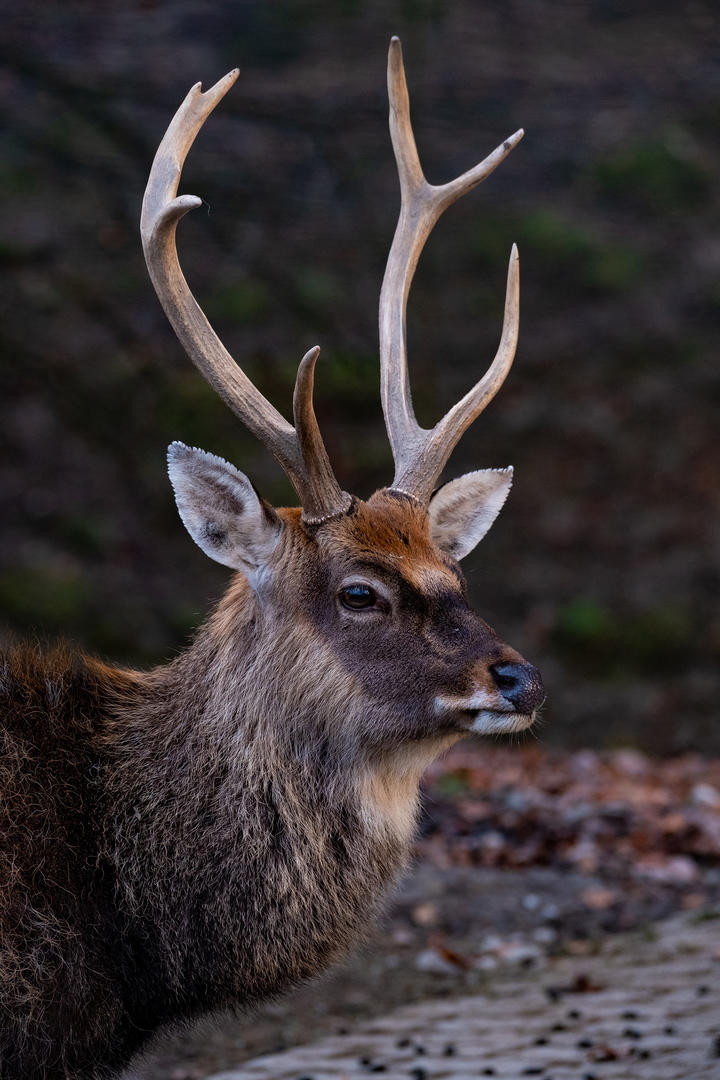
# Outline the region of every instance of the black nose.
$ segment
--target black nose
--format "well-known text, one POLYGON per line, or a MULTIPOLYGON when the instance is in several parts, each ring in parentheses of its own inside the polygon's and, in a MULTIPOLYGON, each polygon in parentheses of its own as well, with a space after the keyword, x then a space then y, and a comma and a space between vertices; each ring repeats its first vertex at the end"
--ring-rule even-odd
POLYGON ((492 665, 490 670, 496 685, 505 699, 519 712, 525 714, 530 714, 543 703, 545 695, 542 679, 538 670, 532 665, 528 663, 517 663, 509 662, 492 665))

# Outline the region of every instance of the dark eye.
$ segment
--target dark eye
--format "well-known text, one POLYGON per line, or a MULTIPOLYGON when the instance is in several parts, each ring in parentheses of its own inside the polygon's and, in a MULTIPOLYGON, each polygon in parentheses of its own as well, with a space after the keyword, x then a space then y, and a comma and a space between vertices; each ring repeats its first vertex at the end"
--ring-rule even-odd
POLYGON ((351 610, 359 610, 371 607, 375 604, 377 599, 375 591, 371 587, 364 585, 358 584, 349 586, 340 591, 340 598, 342 605, 351 610))

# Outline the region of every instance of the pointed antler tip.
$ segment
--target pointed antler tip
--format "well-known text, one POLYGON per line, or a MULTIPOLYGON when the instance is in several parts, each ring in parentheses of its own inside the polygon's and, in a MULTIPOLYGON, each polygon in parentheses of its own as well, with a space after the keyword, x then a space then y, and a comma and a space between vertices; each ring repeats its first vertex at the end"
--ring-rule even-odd
POLYGON ((525 135, 524 129, 520 128, 506 139, 502 145, 502 148, 506 153, 515 148, 525 135))
MULTIPOLYGON (((217 101, 221 100, 237 80, 240 73, 240 68, 234 68, 220 79, 202 94, 206 98, 212 98, 216 97, 217 101)), ((198 83, 193 87, 193 91, 198 90, 202 91, 202 84, 198 83)))
POLYGON ((393 36, 391 39, 388 54, 388 63, 394 67, 403 66, 403 59, 401 42, 398 36, 393 36))
POLYGON ((316 362, 321 349, 317 345, 312 347, 305 353, 300 362, 297 375, 297 384, 303 383, 307 377, 312 378, 316 362))

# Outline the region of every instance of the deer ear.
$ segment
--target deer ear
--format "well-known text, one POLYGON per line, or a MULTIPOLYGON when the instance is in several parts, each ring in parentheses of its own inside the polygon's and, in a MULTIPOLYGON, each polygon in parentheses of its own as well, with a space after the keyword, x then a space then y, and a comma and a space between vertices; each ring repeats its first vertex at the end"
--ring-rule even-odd
POLYGON ((512 483, 513 468, 474 471, 449 482, 440 488, 430 501, 429 510, 431 536, 435 544, 458 561, 468 554, 485 535, 494 522, 506 499, 512 483))
POLYGON ((249 573, 257 569, 268 561, 280 537, 282 525, 274 511, 257 493, 247 477, 223 459, 199 449, 187 447, 182 442, 173 442, 168 449, 168 469, 181 519, 193 540, 208 556, 224 565, 249 573))

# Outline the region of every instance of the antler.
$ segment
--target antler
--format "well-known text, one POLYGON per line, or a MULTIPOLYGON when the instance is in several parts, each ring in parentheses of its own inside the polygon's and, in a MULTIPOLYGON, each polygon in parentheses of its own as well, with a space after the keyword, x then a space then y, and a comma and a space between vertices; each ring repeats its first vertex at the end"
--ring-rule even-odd
POLYGON ((416 147, 410 118, 409 101, 400 41, 393 36, 388 55, 388 89, 390 104, 390 132, 401 185, 401 209, 381 289, 379 318, 382 405, 396 469, 392 487, 428 502, 436 481, 461 435, 498 392, 512 364, 517 341, 519 313, 519 263, 517 249, 513 244, 509 266, 503 328, 499 348, 487 373, 430 431, 419 427, 414 414, 407 370, 406 341, 406 303, 419 256, 432 229, 444 210, 490 175, 524 136, 522 128, 510 137, 479 164, 445 185, 431 186, 424 177, 416 147))
POLYGON ((305 522, 312 523, 347 511, 352 500, 337 484, 322 439, 312 405, 313 371, 320 348, 312 348, 300 362, 294 396, 295 428, 270 404, 239 367, 221 343, 192 294, 180 268, 175 241, 177 223, 190 210, 201 205, 202 199, 191 195, 176 196, 184 161, 206 118, 233 85, 239 73, 236 68, 203 94, 199 83, 192 88, 172 120, 160 144, 151 169, 143 201, 141 221, 141 234, 147 266, 160 302, 178 338, 207 381, 251 431, 269 448, 289 477, 300 498, 305 522))

